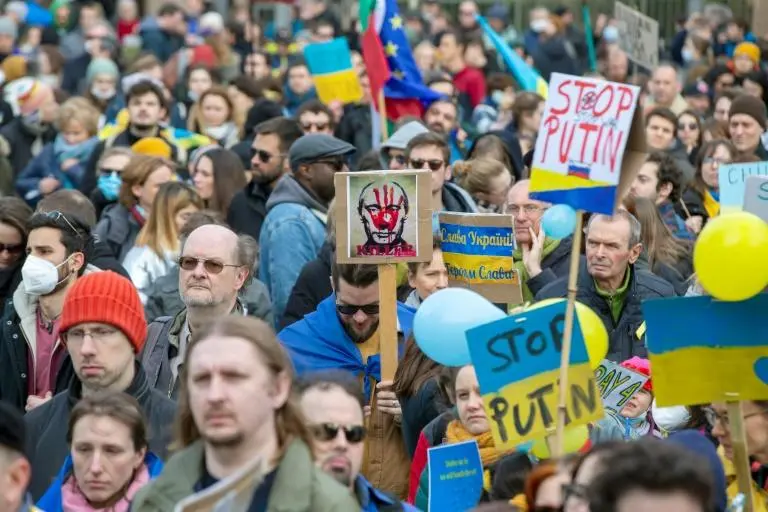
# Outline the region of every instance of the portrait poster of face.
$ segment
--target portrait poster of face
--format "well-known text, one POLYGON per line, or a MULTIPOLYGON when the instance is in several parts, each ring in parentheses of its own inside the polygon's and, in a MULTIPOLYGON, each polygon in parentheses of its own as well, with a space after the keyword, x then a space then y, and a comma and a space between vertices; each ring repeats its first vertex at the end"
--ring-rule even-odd
POLYGON ((420 261, 431 261, 432 235, 430 176, 427 171, 370 171, 363 172, 337 173, 335 179, 336 193, 337 261, 344 263, 382 263, 420 261))

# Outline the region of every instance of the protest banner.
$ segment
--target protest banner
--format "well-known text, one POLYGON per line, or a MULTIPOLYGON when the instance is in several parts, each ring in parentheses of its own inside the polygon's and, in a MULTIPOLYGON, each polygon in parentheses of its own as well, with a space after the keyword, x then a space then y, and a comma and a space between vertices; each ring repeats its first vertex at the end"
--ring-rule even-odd
POLYGON ((322 102, 327 104, 333 101, 340 101, 344 103, 352 103, 360 101, 364 97, 357 73, 352 64, 350 50, 346 38, 339 37, 328 42, 309 44, 304 48, 304 57, 313 79, 318 97, 322 102))
POLYGON ((768 176, 749 176, 745 183, 744 210, 756 215, 768 223, 768 176))
POLYGON ((174 508, 174 512, 248 512, 255 491, 264 479, 264 469, 261 458, 257 458, 230 476, 219 481, 212 486, 200 492, 191 495, 177 503, 174 508))
POLYGON ((618 1, 614 5, 614 15, 621 35, 619 42, 622 50, 626 52, 629 59, 651 72, 658 66, 659 56, 659 26, 657 21, 618 1))
POLYGON ((439 216, 443 260, 448 272, 449 285, 470 288, 491 301, 499 303, 520 304, 523 300, 519 270, 515 269, 512 255, 516 247, 514 231, 514 218, 508 215, 451 213, 441 212, 439 216))
POLYGON ((594 374, 590 367, 588 355, 578 321, 572 324, 572 345, 567 366, 567 388, 564 394, 559 389, 561 361, 561 354, 564 349, 564 331, 567 303, 561 302, 541 308, 530 310, 468 330, 466 334, 472 363, 475 368, 497 450, 509 450, 521 443, 553 433, 556 421, 554 415, 561 401, 565 402, 565 425, 581 425, 603 417, 603 409, 594 374))
POLYGON ((641 112, 636 108, 640 91, 639 87, 596 79, 553 73, 550 79, 550 88, 533 157, 530 189, 532 198, 557 204, 568 204, 575 209, 611 215, 616 205, 632 182, 636 173, 645 160, 645 138, 641 112))
POLYGON ((428 511, 453 511, 460 512, 475 508, 481 498, 483 489, 483 468, 478 446, 475 440, 451 444, 444 444, 428 449, 428 483, 429 487, 428 504, 428 511))
POLYGON ((744 204, 746 180, 751 176, 768 176, 768 161, 761 162, 728 164, 721 165, 718 170, 718 180, 720 209, 721 213, 726 213, 730 211, 738 211, 743 209, 744 204))
POLYGON ((626 404, 642 387, 648 379, 646 376, 623 367, 617 363, 607 360, 603 360, 595 371, 596 381, 603 403, 604 408, 619 413, 626 404))
POLYGON ((336 230, 336 261, 340 263, 365 263, 378 265, 379 279, 379 329, 381 350, 382 380, 392 380, 397 366, 396 264, 408 262, 430 262, 432 257, 431 172, 422 170, 396 171, 339 172, 335 174, 336 204, 335 208, 336 230))

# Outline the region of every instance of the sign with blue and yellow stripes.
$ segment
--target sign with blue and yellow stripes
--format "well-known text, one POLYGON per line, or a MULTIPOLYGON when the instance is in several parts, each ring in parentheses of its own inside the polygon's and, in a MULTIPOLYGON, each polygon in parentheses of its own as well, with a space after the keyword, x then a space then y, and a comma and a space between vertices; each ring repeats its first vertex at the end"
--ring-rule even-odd
POLYGON ((318 97, 322 102, 327 104, 333 101, 340 101, 344 103, 352 103, 360 101, 364 97, 357 73, 352 64, 350 50, 346 38, 337 38, 329 42, 310 44, 304 48, 304 56, 309 70, 313 79, 318 97))

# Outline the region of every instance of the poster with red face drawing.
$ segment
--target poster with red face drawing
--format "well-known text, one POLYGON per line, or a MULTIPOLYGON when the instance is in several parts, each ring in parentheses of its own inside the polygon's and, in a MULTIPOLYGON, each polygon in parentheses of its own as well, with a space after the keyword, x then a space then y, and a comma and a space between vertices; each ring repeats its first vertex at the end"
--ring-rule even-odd
POLYGON ((335 180, 336 192, 337 262, 375 263, 430 261, 432 246, 430 176, 427 171, 368 171, 370 172, 337 173, 335 180))

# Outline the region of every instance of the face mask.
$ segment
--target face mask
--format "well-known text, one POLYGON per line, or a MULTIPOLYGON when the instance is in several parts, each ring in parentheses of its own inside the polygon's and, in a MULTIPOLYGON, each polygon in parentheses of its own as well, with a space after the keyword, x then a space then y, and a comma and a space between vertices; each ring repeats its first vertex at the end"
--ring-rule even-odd
POLYGON ((541 33, 546 31, 550 24, 549 20, 545 19, 537 19, 530 22, 530 29, 537 33, 541 33))
POLYGON ((690 414, 687 408, 683 406, 661 407, 657 407, 654 400, 651 412, 654 422, 663 430, 667 432, 671 432, 679 430, 687 424, 690 419, 690 414))
POLYGON ((21 118, 22 124, 31 132, 35 134, 40 134, 45 131, 46 127, 42 122, 39 112, 34 112, 27 115, 23 115, 21 118))
POLYGON ((231 123, 226 123, 217 127, 210 127, 205 130, 207 135, 214 139, 219 140, 226 138, 230 131, 232 127, 231 123))
POLYGON ((116 89, 111 89, 104 91, 100 89, 95 86, 93 86, 90 90, 92 96, 97 99, 102 100, 108 100, 112 98, 116 95, 116 89))
POLYGON ((492 101, 498 105, 500 105, 504 100, 505 96, 505 92, 497 90, 492 92, 491 97, 492 101))
POLYGON ((693 53, 690 49, 684 47, 681 51, 681 55, 684 62, 688 63, 692 62, 694 58, 693 53))
POLYGON ((187 96, 190 101, 194 103, 197 102, 200 96, 199 93, 198 93, 194 91, 190 90, 187 92, 187 96))
POLYGON ((608 43, 616 43, 619 39, 619 31, 617 27, 611 26, 607 26, 603 31, 602 36, 603 40, 608 43))
POLYGON ((47 295, 54 291, 57 285, 61 283, 66 277, 61 281, 59 281, 58 268, 66 263, 69 258, 65 259, 62 263, 57 266, 46 260, 32 255, 28 255, 21 271, 23 281, 26 293, 32 295, 47 295))
POLYGON ((103 196, 109 201, 113 201, 117 199, 122 182, 121 177, 116 173, 110 173, 108 174, 101 174, 98 179, 97 184, 98 189, 102 192, 103 196))

